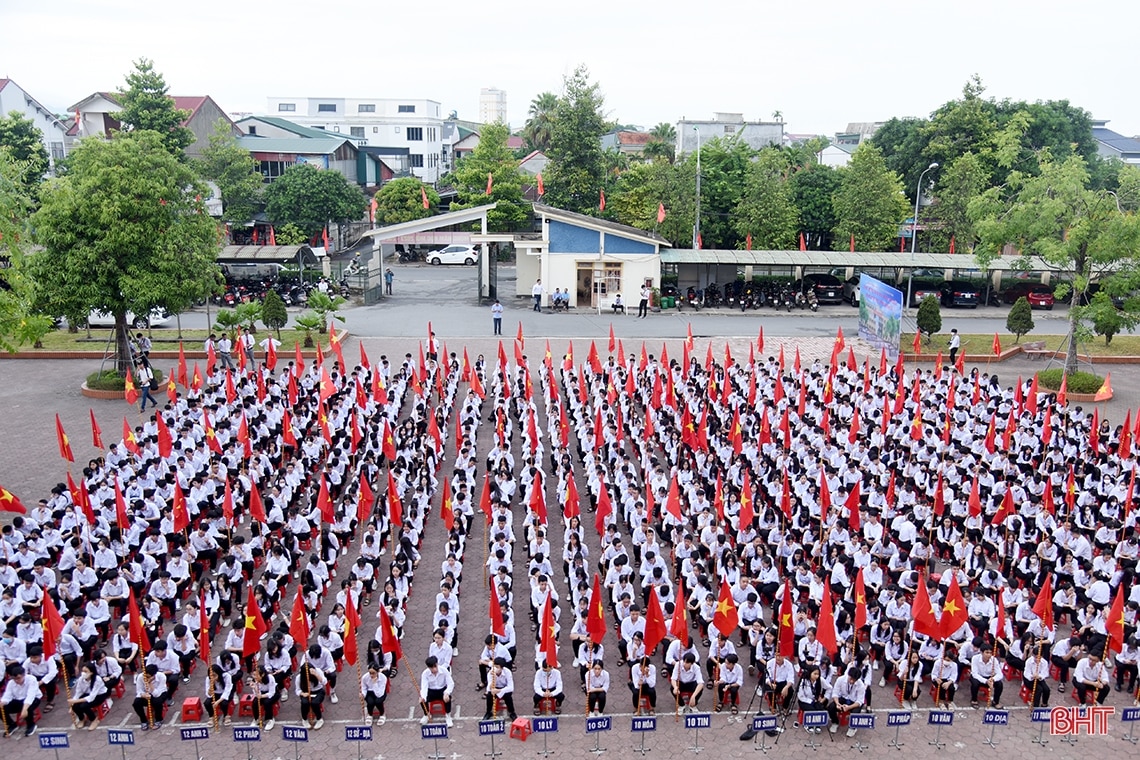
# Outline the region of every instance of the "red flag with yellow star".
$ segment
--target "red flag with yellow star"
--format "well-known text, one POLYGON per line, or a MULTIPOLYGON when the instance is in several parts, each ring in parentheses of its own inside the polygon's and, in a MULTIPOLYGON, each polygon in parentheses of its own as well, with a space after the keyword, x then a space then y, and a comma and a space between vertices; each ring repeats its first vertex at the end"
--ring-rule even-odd
POLYGON ((926 635, 937 640, 943 640, 942 631, 930 600, 926 586, 926 580, 923 576, 919 581, 912 603, 911 613, 914 624, 914 632, 926 635))
POLYGON ((830 655, 834 656, 838 650, 837 634, 835 624, 831 589, 824 588, 823 597, 821 602, 816 633, 816 639, 830 655))
MULTIPOLYGON (((145 631, 142 619, 133 588, 128 588, 128 628, 130 641, 138 646, 140 651, 145 655, 151 650, 150 640, 145 631)), ((249 594, 252 601, 252 587, 249 594)))
MULTIPOLYGON (((50 594, 43 595, 41 621, 43 629, 43 654, 45 658, 53 657, 56 653, 58 640, 65 626, 65 622, 59 612, 50 594)), ((131 593, 133 601, 133 590, 131 593)))
POLYGON ((132 453, 136 455, 140 453, 136 438, 125 417, 123 423, 123 436, 124 446, 132 453))
POLYGON ((440 514, 445 527, 449 534, 452 530, 454 526, 454 513, 451 500, 450 480, 444 479, 441 487, 442 493, 440 514))
POLYGON ((564 517, 568 520, 580 515, 580 511, 579 496, 573 474, 569 473, 567 477, 566 498, 563 510, 564 517))
POLYGON ((863 569, 861 566, 857 573, 855 583, 855 608, 854 623, 856 632, 867 626, 868 622, 865 585, 863 575, 863 569))
POLYGON ((309 637, 311 633, 307 611, 305 607, 303 590, 301 584, 298 584, 292 609, 290 614, 289 633, 300 650, 307 649, 309 637))
POLYGON ((666 629, 662 607, 655 586, 650 585, 645 617, 646 623, 644 634, 645 651, 648 656, 666 636, 666 629))
POLYGON ((90 409, 90 418, 92 430, 93 444, 94 448, 102 450, 104 446, 101 436, 101 430, 96 420, 93 409, 90 409))
POLYGON ((58 447, 59 447, 60 456, 69 462, 75 462, 69 439, 64 431, 58 412, 55 417, 55 421, 58 447))
POLYGON ((557 654, 557 640, 555 635, 556 629, 553 616, 553 593, 548 591, 547 598, 543 605, 541 620, 540 649, 544 655, 546 663, 550 664, 553 668, 557 668, 559 664, 557 654))
POLYGON ((0 512, 10 512, 20 514, 27 514, 27 509, 17 497, 5 488, 0 487, 0 512))
POLYGON ((267 633, 268 627, 255 598, 252 585, 250 586, 245 611, 245 629, 243 639, 243 657, 249 657, 257 654, 260 650, 260 638, 267 633))
POLYGON ((187 504, 181 487, 175 482, 174 489, 172 515, 172 525, 174 533, 180 533, 186 530, 190 524, 190 517, 187 504))
POLYGON ((718 631, 729 638, 739 625, 739 615, 726 578, 722 578, 722 583, 718 600, 712 622, 718 631))
POLYGON ((588 635, 593 643, 598 644, 602 643, 607 630, 604 608, 603 596, 600 576, 595 572, 586 626, 588 635))
POLYGON ((501 603, 498 594, 498 588, 492 583, 489 590, 490 595, 489 604, 489 619, 491 632, 497 636, 505 636, 505 625, 503 620, 501 603))
POLYGON ((402 649, 394 627, 388 614, 385 606, 380 605, 379 610, 381 641, 381 651, 386 654, 391 653, 393 656, 393 661, 398 662, 403 656, 402 649))
POLYGON ((785 657, 795 657, 795 634, 793 617, 792 590, 790 579, 785 579, 784 591, 778 621, 778 653, 785 657))
POLYGON ((1120 652, 1123 648, 1125 631, 1124 608, 1124 585, 1119 583, 1114 600, 1110 608, 1106 622, 1106 628, 1108 636, 1108 645, 1105 655, 1108 650, 1120 652))
POLYGON ((124 382, 125 398, 127 403, 132 405, 138 402, 139 394, 133 380, 130 370, 128 368, 124 382))
POLYGON ((402 525, 403 519, 403 512, 401 499, 398 494, 393 474, 390 467, 388 470, 387 493, 388 508, 390 525, 390 530, 394 532, 402 525))
POLYGON ((350 665, 356 665, 358 660, 358 651, 357 632, 362 622, 356 609, 352 593, 347 593, 345 604, 345 627, 343 640, 344 644, 344 659, 350 665))
POLYGON ((943 640, 948 639, 962 627, 968 621, 968 613, 967 606, 957 581, 957 574, 952 572, 950 582, 943 607, 940 625, 941 636, 943 640))

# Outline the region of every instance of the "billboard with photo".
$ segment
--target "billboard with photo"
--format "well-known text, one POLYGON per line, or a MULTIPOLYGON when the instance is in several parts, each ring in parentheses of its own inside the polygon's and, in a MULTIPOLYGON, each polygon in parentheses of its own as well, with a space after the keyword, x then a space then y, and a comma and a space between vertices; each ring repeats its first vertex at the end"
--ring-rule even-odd
POLYGON ((859 336, 875 347, 885 349, 890 360, 898 360, 904 297, 903 292, 880 281, 866 274, 861 274, 859 282, 860 299, 859 304, 859 336))

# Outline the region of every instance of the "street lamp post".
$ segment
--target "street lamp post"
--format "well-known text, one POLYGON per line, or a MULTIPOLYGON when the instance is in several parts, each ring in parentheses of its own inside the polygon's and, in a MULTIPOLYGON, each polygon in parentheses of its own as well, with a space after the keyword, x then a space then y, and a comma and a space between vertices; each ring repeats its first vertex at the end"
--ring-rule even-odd
POLYGON ((692 243, 692 248, 699 249, 700 233, 701 188, 701 146, 700 131, 698 126, 694 126, 693 128, 697 136, 697 149, 696 154, 697 158, 696 177, 696 212, 692 243))
POLYGON ((923 184, 923 179, 926 173, 939 167, 938 162, 932 162, 920 175, 916 191, 916 195, 914 213, 912 220, 911 261, 911 265, 908 272, 908 282, 905 308, 909 308, 911 303, 912 291, 913 270, 915 261, 918 216, 923 184))

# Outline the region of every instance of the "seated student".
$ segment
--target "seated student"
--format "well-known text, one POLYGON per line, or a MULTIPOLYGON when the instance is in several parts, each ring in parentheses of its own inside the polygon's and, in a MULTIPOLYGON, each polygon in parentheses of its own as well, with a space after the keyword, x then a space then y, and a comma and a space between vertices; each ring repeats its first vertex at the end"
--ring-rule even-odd
POLYGON ((1036 647, 1025 661, 1023 671, 1023 685, 1032 696, 1032 707, 1048 707, 1051 691, 1047 681, 1050 676, 1050 667, 1048 647, 1036 647))
POLYGON ((135 684, 136 696, 133 702, 133 708, 140 719, 140 726, 142 730, 149 730, 153 728, 162 728, 163 708, 167 692, 167 675, 160 670, 156 664, 152 663, 146 665, 143 671, 135 676, 135 684))
POLYGON ((425 711, 425 715, 421 717, 421 724, 429 723, 430 715, 427 711, 431 701, 441 701, 445 704, 446 722, 449 728, 454 724, 451 715, 452 702, 451 697, 454 687, 454 681, 451 675, 447 670, 440 667, 437 658, 428 656, 425 661, 425 669, 421 672, 420 689, 420 699, 425 711))
POLYGON ((231 725, 231 714, 233 700, 235 693, 233 676, 219 665, 213 664, 207 674, 205 692, 206 698, 203 703, 208 716, 213 717, 216 710, 223 718, 223 725, 227 726, 231 725))
POLYGON ((497 700, 502 701, 505 705, 512 722, 517 716, 513 700, 514 685, 512 672, 507 668, 507 662, 505 658, 497 657, 493 662, 492 668, 488 675, 488 681, 486 689, 486 709, 482 720, 489 720, 495 712, 497 700))
POLYGON ((46 713, 52 710, 58 684, 58 667, 54 657, 44 657, 41 644, 31 644, 27 649, 27 657, 21 665, 27 674, 35 677, 42 693, 42 698, 44 703, 43 712, 46 713))
POLYGON ((99 721, 97 709, 110 695, 107 691, 103 681, 98 677, 94 665, 90 663, 85 663, 79 673, 68 700, 73 716, 73 724, 76 729, 85 728, 92 731, 99 726, 99 721))
MULTIPOLYGON (((863 710, 866 693, 866 688, 861 678, 861 672, 859 667, 853 665, 846 673, 838 678, 832 688, 832 697, 828 704, 828 711, 830 716, 831 724, 829 729, 830 733, 836 733, 839 726, 839 715, 863 710)), ((855 736, 857 729, 849 726, 846 736, 851 737, 855 736)))
POLYGON ((739 691, 743 683, 744 672, 739 663, 739 656, 734 652, 727 655, 726 662, 720 666, 719 678, 716 680, 717 698, 716 712, 720 712, 726 703, 731 703, 731 711, 734 715, 738 713, 739 697, 739 691))
POLYGON ((1000 701, 1003 689, 1001 663, 993 654, 992 646, 985 645, 980 653, 974 655, 971 660, 970 686, 971 690, 971 707, 978 707, 978 694, 981 687, 988 687, 990 691, 990 706, 994 708, 1000 707, 1000 701))
POLYGON ((278 680, 263 666, 259 666, 255 674, 251 676, 254 698, 254 726, 260 725, 264 721, 263 727, 267 731, 271 731, 275 724, 274 709, 279 700, 278 680))
POLYGON ((586 679, 587 711, 595 716, 604 713, 610 681, 609 673, 604 668, 603 661, 599 659, 593 661, 586 679))
POLYGON ((374 719, 372 713, 376 713, 375 722, 382 726, 386 721, 384 703, 386 699, 388 686, 388 678, 377 662, 369 662, 368 671, 361 677, 361 692, 364 699, 368 724, 372 725, 374 719))
POLYGON ((780 710, 789 711, 796 678, 795 667, 790 660, 778 651, 768 662, 765 675, 767 688, 772 691, 775 704, 780 710))
POLYGON ((642 696, 648 699, 651 713, 655 711, 656 705, 656 682, 657 672, 656 667, 650 661, 648 657, 642 657, 632 669, 629 687, 633 696, 633 704, 636 712, 640 712, 640 700, 642 696))
POLYGON ((17 721, 24 720, 26 725, 25 736, 32 736, 36 730, 36 711, 40 704, 42 695, 36 678, 28 674, 20 664, 13 664, 6 669, 8 679, 0 699, 0 704, 4 714, 5 736, 10 736, 17 721))
MULTIPOLYGON (((803 712, 821 711, 827 709, 829 686, 824 680, 819 666, 815 665, 806 665, 799 682, 796 693, 799 707, 803 712)), ((819 727, 810 727, 806 730, 815 733, 820 733, 819 727)), ((798 729, 799 725, 798 719, 793 725, 798 729)))
POLYGON ((300 703, 301 718, 314 730, 318 730, 323 727, 324 723, 322 708, 327 680, 323 672, 319 668, 306 664, 299 669, 296 681, 296 690, 300 703))
POLYGON ((1078 698, 1079 704, 1085 704, 1088 692, 1092 690, 1096 695, 1096 704, 1103 704, 1110 691, 1108 670, 1097 653, 1091 651, 1078 662, 1073 675, 1073 682, 1078 698))
POLYGON ((946 646, 942 655, 935 660, 930 673, 932 684, 936 687, 935 698, 936 707, 943 704, 950 709, 954 709, 954 698, 958 677, 958 666, 955 660, 955 652, 953 647, 946 646))
POLYGON ((688 651, 674 667, 671 680, 672 689, 678 706, 693 708, 698 704, 700 695, 704 688, 704 683, 694 654, 688 651))
POLYGON ((540 669, 535 673, 534 684, 534 709, 538 710, 543 699, 551 698, 555 700, 555 714, 560 714, 562 704, 565 698, 561 674, 557 669, 553 668, 549 662, 544 661, 540 669))
POLYGON ((624 314, 625 312, 625 306, 620 293, 617 293, 611 305, 612 312, 624 314))

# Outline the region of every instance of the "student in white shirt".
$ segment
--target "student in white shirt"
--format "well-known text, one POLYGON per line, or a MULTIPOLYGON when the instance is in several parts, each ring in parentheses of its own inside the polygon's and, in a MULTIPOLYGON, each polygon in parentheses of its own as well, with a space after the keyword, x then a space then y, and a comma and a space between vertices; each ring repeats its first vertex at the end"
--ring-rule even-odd
POLYGON ((533 702, 535 711, 537 712, 543 699, 551 698, 555 700, 554 714, 560 714, 562 704, 565 698, 561 674, 557 669, 553 668, 549 662, 544 661, 541 668, 535 673, 533 702))
POLYGON ((387 695, 388 683, 387 677, 379 668, 377 663, 370 663, 368 670, 361 678, 361 692, 365 702, 365 709, 369 726, 374 722, 373 713, 376 713, 375 722, 382 726, 386 721, 384 704, 387 695))
POLYGON ((506 667, 507 659, 500 657, 496 657, 489 675, 486 690, 486 708, 483 720, 490 720, 496 711, 496 701, 502 701, 506 707, 510 718, 512 722, 517 716, 514 705, 513 697, 514 685, 512 672, 506 667))
POLYGON ((5 717, 5 737, 9 736, 13 733, 16 723, 22 720, 26 722, 25 736, 32 736, 36 730, 36 711, 40 703, 42 695, 36 678, 27 674, 23 667, 17 664, 10 667, 7 672, 8 678, 0 701, 5 717))
POLYGON ((420 698, 425 710, 425 714, 421 719, 421 724, 426 724, 430 719, 430 715, 427 711, 431 702, 440 701, 444 703, 447 724, 450 728, 453 723, 451 716, 452 701, 451 696, 454 689, 454 682, 449 672, 439 666, 438 660, 434 657, 428 657, 425 661, 425 669, 421 672, 420 687, 420 698))
POLYGON ((1089 652, 1087 656, 1079 661, 1073 675, 1073 682, 1078 698, 1078 704, 1085 704, 1089 689, 1095 690, 1097 704, 1103 704, 1110 691, 1108 670, 1096 652, 1089 652))

